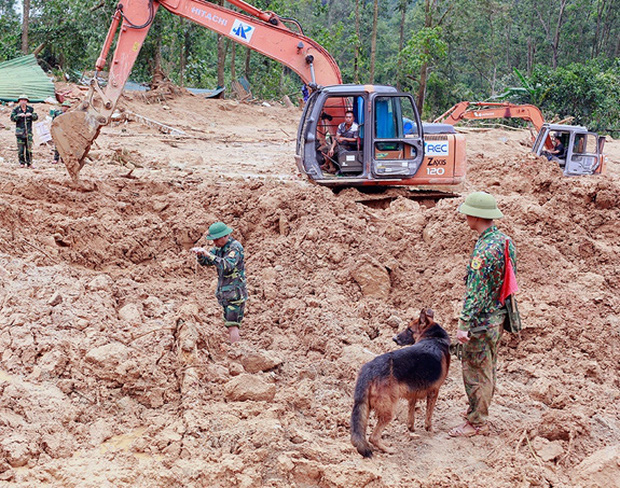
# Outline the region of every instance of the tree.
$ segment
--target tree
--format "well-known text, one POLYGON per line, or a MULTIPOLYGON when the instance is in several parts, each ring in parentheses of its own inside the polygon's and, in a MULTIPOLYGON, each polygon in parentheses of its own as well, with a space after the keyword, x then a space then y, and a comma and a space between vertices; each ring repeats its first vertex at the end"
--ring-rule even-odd
POLYGON ((426 93, 426 88, 428 72, 430 64, 434 57, 443 53, 445 49, 445 44, 438 38, 441 34, 440 26, 445 22, 453 8, 454 3, 450 2, 446 5, 441 5, 440 0, 425 0, 424 7, 425 16, 423 33, 430 35, 420 37, 422 52, 420 58, 418 93, 416 103, 419 111, 422 112, 426 93))
POLYGON ((374 0, 373 9, 373 17, 372 28, 371 41, 370 60, 370 64, 369 83, 372 84, 374 83, 375 73, 376 51, 377 32, 378 16, 378 0, 374 0))
POLYGON ((614 57, 620 56, 620 33, 618 28, 620 13, 620 0, 598 0, 595 4, 596 11, 593 16, 595 20, 595 25, 594 38, 592 44, 591 56, 593 59, 606 52, 614 57), (614 31, 616 41, 614 46, 614 31))
POLYGON ((552 67, 557 68, 558 64, 560 37, 561 39, 562 28, 566 19, 565 11, 568 0, 560 0, 558 9, 553 16, 550 15, 548 10, 549 4, 541 4, 537 2, 534 3, 534 7, 541 24, 544 30, 546 38, 552 50, 552 67))
POLYGON ((0 61, 10 59, 16 56, 20 52, 21 31, 19 18, 15 8, 15 0, 0 0, 0 61))
POLYGON ((22 0, 23 2, 22 32, 22 37, 21 50, 24 55, 28 54, 28 36, 29 26, 30 4, 30 0, 22 0))
POLYGON ((355 84, 359 83, 360 78, 359 74, 360 66, 361 49, 360 30, 360 0, 355 0, 355 29, 354 52, 354 72, 353 79, 355 84))
MULTIPOLYGON (((410 0, 399 0, 397 9, 400 13, 399 31, 398 48, 399 53, 403 51, 404 47, 405 24, 408 4, 410 0)), ((401 90, 402 76, 402 58, 403 57, 399 56, 397 62, 397 72, 396 85, 397 89, 401 90)))

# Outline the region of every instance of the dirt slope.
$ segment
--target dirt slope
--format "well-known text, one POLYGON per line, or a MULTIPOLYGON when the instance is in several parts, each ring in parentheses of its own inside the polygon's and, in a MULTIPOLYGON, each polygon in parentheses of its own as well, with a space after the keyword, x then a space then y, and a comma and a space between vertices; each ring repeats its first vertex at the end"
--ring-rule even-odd
MULTIPOLYGON (((82 175, 93 191, 80 191, 71 186, 63 167, 50 165, 51 149, 37 148, 34 170, 16 168, 12 131, 0 130, 0 412, 0 487, 119 487, 442 487, 617 486, 620 478, 620 348, 620 142, 608 142, 609 176, 564 178, 557 167, 528 155, 526 131, 468 132, 469 175, 459 194, 484 188, 495 194, 506 217, 499 226, 515 239, 519 255, 520 305, 526 328, 520 338, 504 336, 501 344, 498 388, 491 413, 492 435, 467 439, 450 439, 445 432, 459 421, 465 402, 459 362, 455 360, 436 407, 434 434, 406 431, 404 403, 384 438, 396 451, 363 461, 349 443, 349 420, 355 376, 362 363, 395 347, 390 338, 424 307, 433 307, 437 319, 453 336, 462 296, 465 264, 476 238, 455 211, 463 197, 425 205, 391 192, 380 209, 359 202, 367 198, 351 188, 338 194, 309 184, 296 174, 292 157, 298 111, 277 106, 247 105, 189 96, 145 100, 133 95, 122 102, 123 108, 183 130, 185 135, 169 136, 133 121, 105 128, 82 175), (214 272, 197 267, 189 251, 215 219, 229 222, 246 249, 250 298, 240 346, 229 347, 213 292, 214 272)), ((0 108, 0 122, 11 128, 8 108, 0 108)))

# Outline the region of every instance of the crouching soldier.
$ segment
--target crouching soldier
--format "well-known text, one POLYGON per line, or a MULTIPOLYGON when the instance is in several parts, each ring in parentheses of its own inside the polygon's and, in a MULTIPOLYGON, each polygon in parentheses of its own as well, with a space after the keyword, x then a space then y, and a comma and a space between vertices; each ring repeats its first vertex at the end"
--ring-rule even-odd
POLYGON ((248 297, 245 274, 244 250, 241 244, 230 236, 234 230, 221 222, 216 222, 210 226, 205 239, 213 241, 215 247, 209 251, 203 248, 193 248, 192 251, 196 254, 199 264, 206 266, 215 266, 218 274, 218 283, 216 293, 216 297, 224 312, 225 325, 228 329, 231 344, 240 340, 239 328, 244 315, 245 303, 248 297))

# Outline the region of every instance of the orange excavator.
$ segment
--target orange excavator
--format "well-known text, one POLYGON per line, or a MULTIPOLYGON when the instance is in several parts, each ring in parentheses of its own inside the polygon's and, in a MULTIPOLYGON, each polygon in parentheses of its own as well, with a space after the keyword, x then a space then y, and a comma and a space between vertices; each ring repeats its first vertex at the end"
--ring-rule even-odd
POLYGON ((454 125, 463 120, 472 120, 510 118, 518 118, 526 120, 533 124, 537 132, 534 141, 532 150, 539 156, 546 156, 550 159, 556 160, 566 175, 570 176, 605 173, 607 158, 603 152, 605 137, 588 131, 585 127, 561 124, 550 124, 545 122, 543 115, 538 107, 527 104, 521 105, 504 102, 474 102, 464 101, 456 104, 443 114, 435 119, 434 123, 440 123, 454 125), (562 154, 555 154, 549 151, 554 149, 553 139, 559 140, 563 149, 562 154))
POLYGON ((76 181, 90 147, 104 125, 108 124, 159 7, 197 23, 287 66, 299 76, 310 92, 299 127, 295 159, 298 167, 311 181, 327 186, 402 185, 452 185, 460 183, 465 178, 465 139, 448 124, 422 125, 412 95, 397 92, 393 87, 376 85, 343 85, 339 67, 331 55, 320 45, 303 34, 301 27, 294 19, 283 18, 272 12, 263 11, 241 0, 226 0, 241 11, 233 10, 202 0, 126 0, 117 6, 100 55, 96 63, 96 74, 92 80, 88 95, 78 108, 56 118, 51 129, 53 139, 71 177, 76 181), (354 111, 357 143, 345 150, 339 149, 333 159, 338 171, 335 175, 324 170, 324 155, 318 146, 327 139, 332 143, 348 111, 354 111), (99 85, 98 74, 105 67, 109 51, 116 36, 116 48, 110 64, 108 82, 104 88, 99 85))

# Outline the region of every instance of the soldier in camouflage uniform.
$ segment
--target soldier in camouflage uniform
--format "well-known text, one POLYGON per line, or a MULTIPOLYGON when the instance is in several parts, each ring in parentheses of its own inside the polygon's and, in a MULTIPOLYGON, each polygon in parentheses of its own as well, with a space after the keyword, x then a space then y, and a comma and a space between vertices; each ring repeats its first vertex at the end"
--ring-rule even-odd
POLYGON ((225 325, 228 329, 231 343, 237 342, 240 338, 239 329, 244 315, 245 303, 248 297, 245 274, 244 253, 243 246, 229 235, 234 230, 221 222, 216 222, 210 226, 206 239, 213 241, 215 247, 209 251, 203 248, 193 248, 192 251, 196 253, 198 262, 204 266, 215 266, 218 273, 218 281, 216 296, 218 302, 223 308, 225 325))
POLYGON ((479 237, 474 248, 467 269, 465 298, 458 324, 457 341, 463 345, 462 366, 464 384, 469 403, 465 423, 449 431, 450 436, 471 436, 487 432, 489 428, 486 424, 489 407, 495 390, 497 353, 507 311, 499 299, 504 277, 504 252, 506 240, 509 240, 509 254, 516 274, 516 252, 513 242, 494 225, 493 219, 503 217, 493 196, 484 192, 477 192, 468 196, 465 201, 459 208, 459 212, 467 215, 467 222, 471 229, 479 233, 479 237))
MULTIPOLYGON (((50 111, 50 114, 52 121, 57 117, 67 112, 71 105, 70 101, 64 101, 61 105, 61 109, 55 109, 50 111)), ((56 147, 54 153, 52 164, 57 164, 60 159, 60 155, 56 147)))
POLYGON ((20 166, 25 166, 30 167, 32 163, 32 143, 33 139, 32 128, 32 122, 38 120, 38 116, 34 111, 32 106, 27 105, 29 100, 27 95, 20 95, 17 106, 13 110, 10 117, 11 121, 16 122, 16 128, 15 133, 17 140, 18 157, 20 166))

